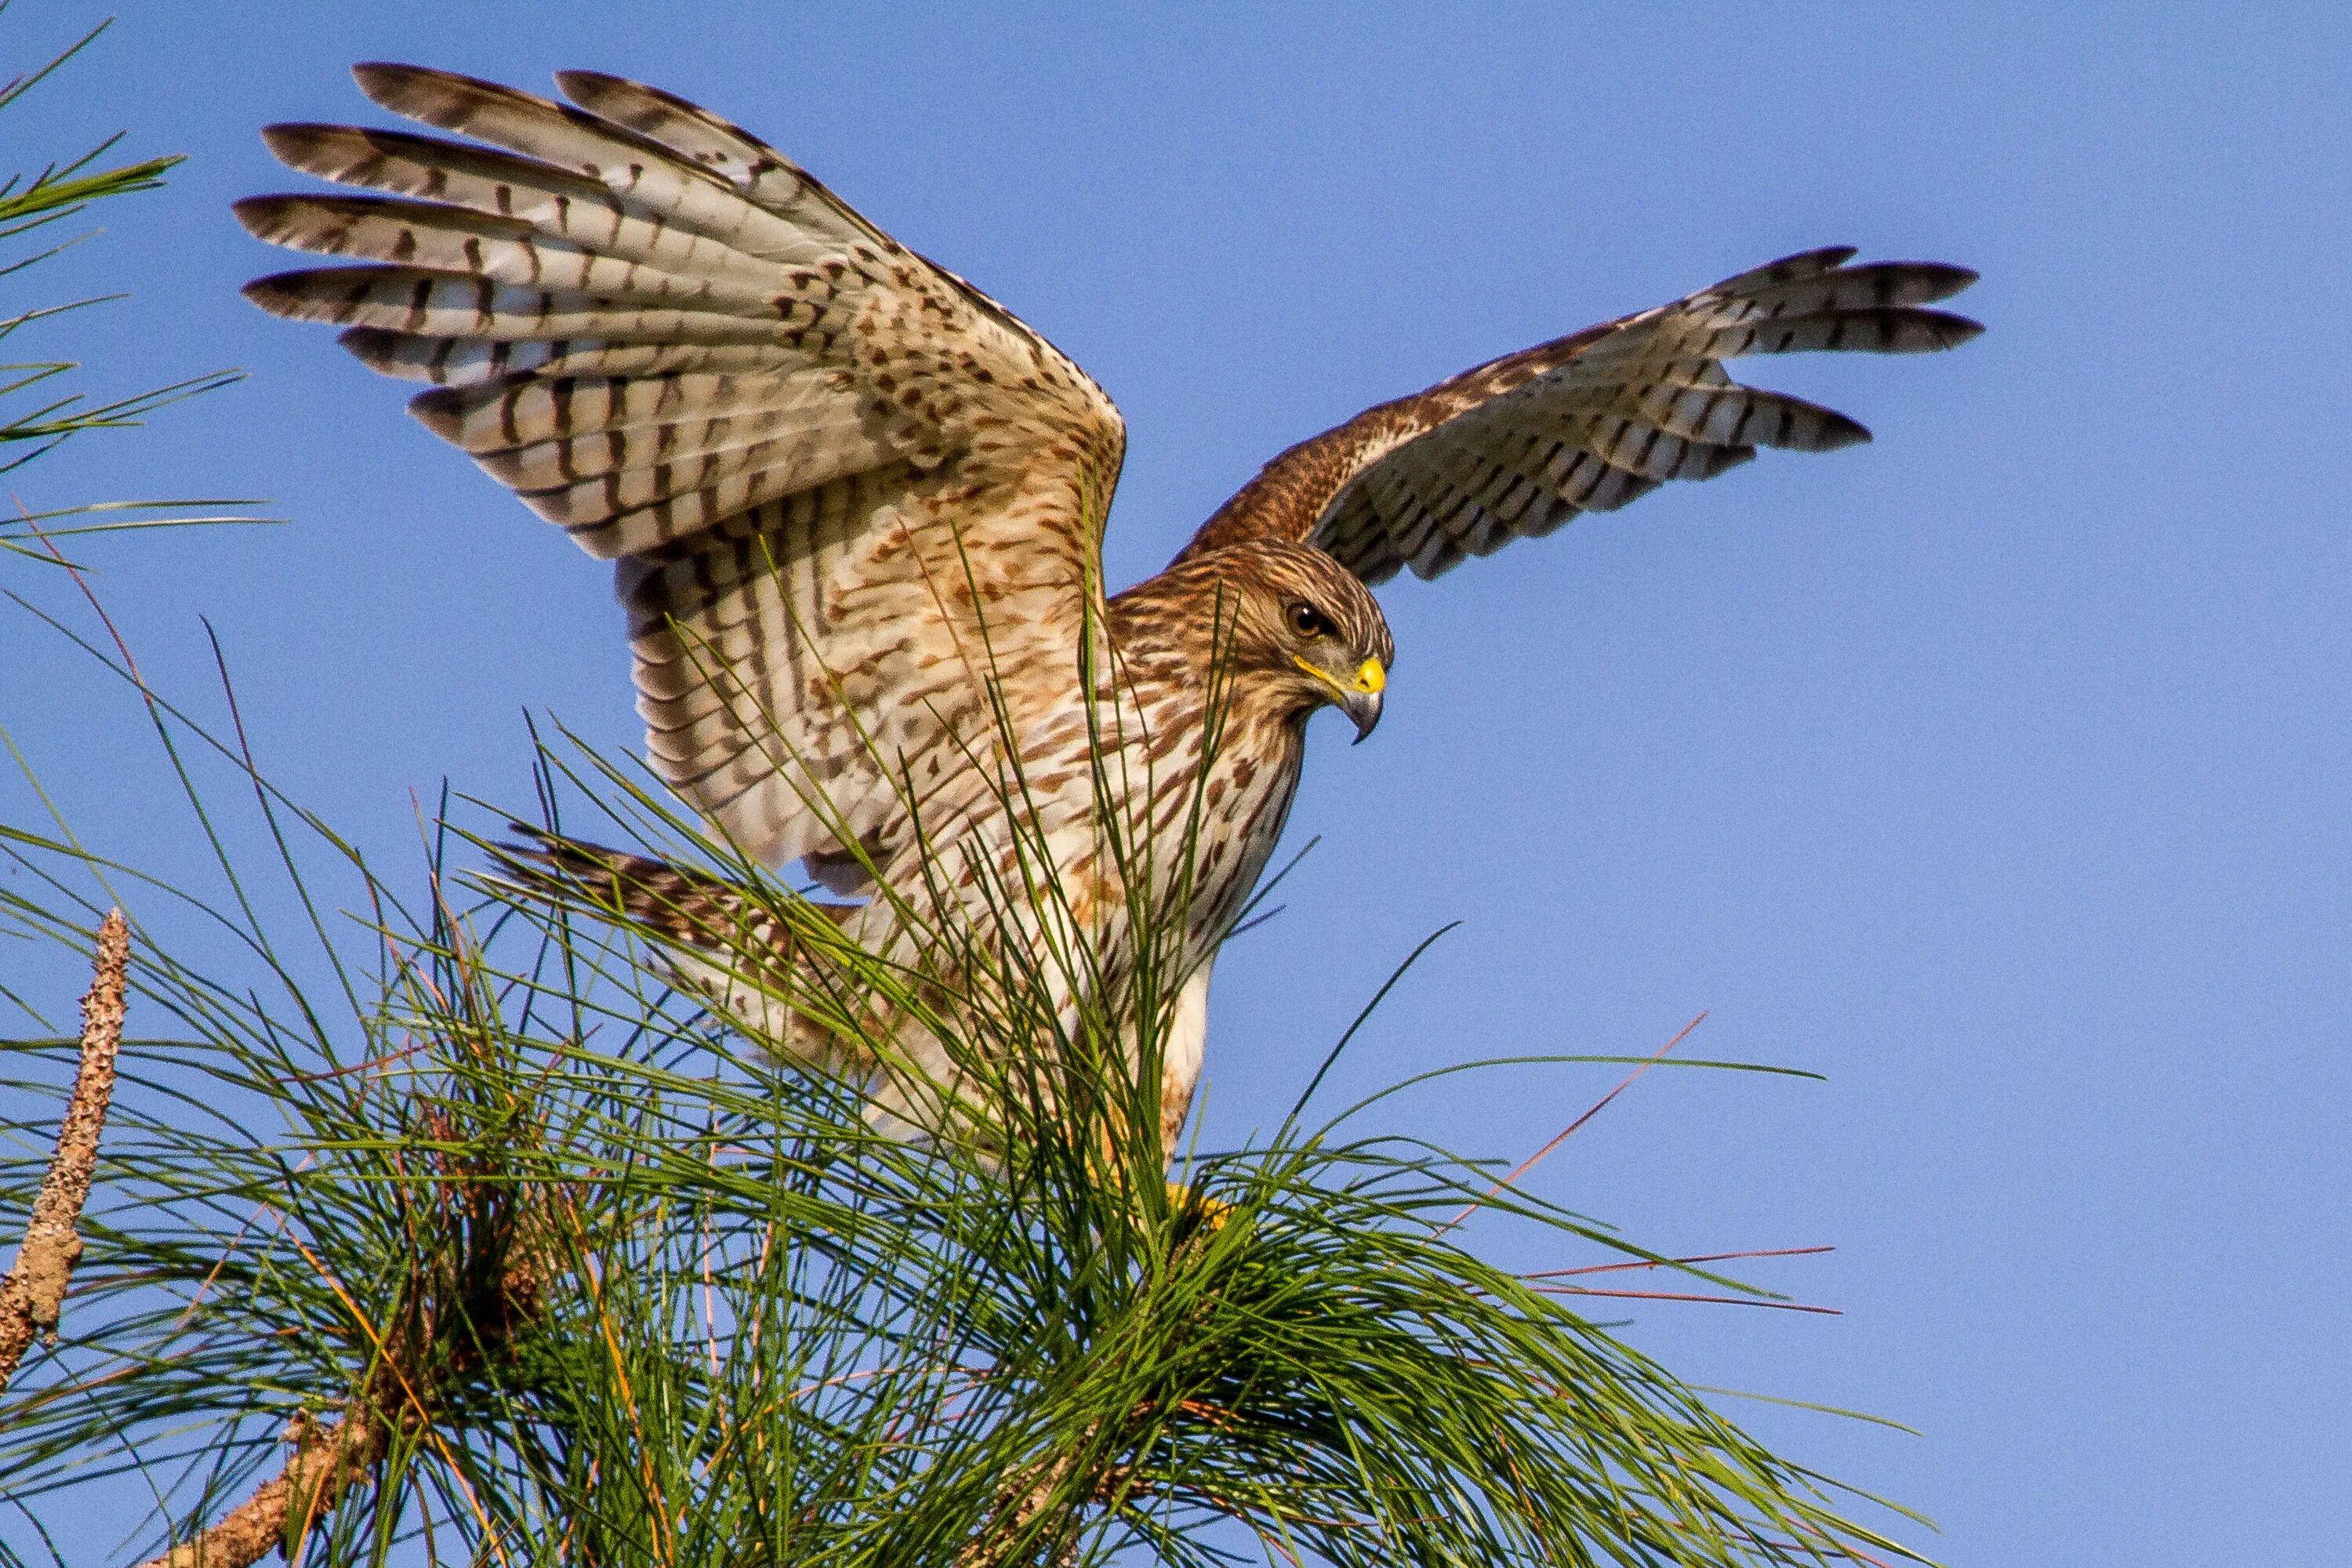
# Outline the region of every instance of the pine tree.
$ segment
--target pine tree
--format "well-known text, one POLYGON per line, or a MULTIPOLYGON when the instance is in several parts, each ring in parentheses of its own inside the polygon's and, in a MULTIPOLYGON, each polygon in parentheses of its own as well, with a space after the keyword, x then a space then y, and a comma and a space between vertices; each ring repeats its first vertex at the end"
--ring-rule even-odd
MULTIPOLYGON (((382 871, 266 780, 240 742, 142 684, 119 640, 89 650, 139 689, 160 746, 156 789, 173 788, 220 859, 213 893, 143 879, 52 827, 0 825, 7 933, 96 959, 85 1026, 0 1041, 0 1213, 37 1222, 0 1301, 0 1479, 28 1520, 98 1495, 150 1499, 145 1544, 175 1568, 241 1568, 277 1549, 291 1563, 905 1567, 1123 1562, 1393 1564, 1873 1563, 1914 1553, 1847 1516, 1834 1484, 1765 1449, 1701 1396, 1582 1312, 1579 1269, 1520 1276, 1484 1261, 1458 1227, 1476 1209, 1506 1212, 1616 1268, 1674 1268, 1732 1297, 1763 1293, 1649 1252, 1513 1184, 1510 1173, 1319 1104, 1320 1070, 1274 1131, 1234 1151, 1161 1148, 1155 1102, 1175 942, 1151 912, 1186 868, 1127 865, 1141 954, 1111 978, 1079 937, 1027 945, 934 926, 925 965, 889 964, 846 943, 794 889, 711 838, 638 773, 562 738, 541 745, 540 828, 612 841, 745 889, 746 916, 686 951, 593 876, 536 871, 487 804, 445 799, 415 868, 382 871), (869 1020, 907 1008, 927 1016, 951 1068, 925 1084, 924 1138, 878 1124, 865 1086, 779 1065, 769 1025, 682 979, 713 942, 775 1003, 824 1018, 898 1075, 919 1074, 869 1020), (240 864, 202 760, 227 768, 276 848, 274 866, 240 864), (176 957, 194 917, 235 939, 236 963, 176 957), (1053 1005, 1069 975, 1091 1000, 1072 1018, 1053 1005), (806 961, 772 963, 779 931, 806 961)), ((104 150, 0 195, 0 238, 158 181, 170 158, 88 173, 104 150)), ((108 405, 52 399, 0 431, 30 453, 222 381, 210 376, 108 405)), ((1051 877, 1011 875, 1001 904, 1057 931, 1051 877)), ((64 571, 58 517, 32 517, 0 544, 64 571)), ((19 366, 18 393, 72 367, 19 366)))

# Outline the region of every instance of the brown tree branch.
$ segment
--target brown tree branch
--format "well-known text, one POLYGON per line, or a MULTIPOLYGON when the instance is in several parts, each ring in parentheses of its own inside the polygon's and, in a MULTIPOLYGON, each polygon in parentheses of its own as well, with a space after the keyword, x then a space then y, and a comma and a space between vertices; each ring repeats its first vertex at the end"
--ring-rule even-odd
POLYGON ((0 1386, 5 1386, 37 1334, 54 1333, 71 1273, 84 1248, 77 1226, 93 1179, 99 1139, 110 1104, 126 1004, 128 928, 121 910, 112 910, 99 927, 92 986, 82 1000, 79 1068, 50 1163, 40 1187, 16 1261, 0 1286, 0 1386))
MULTIPOLYGON (((954 1561, 956 1568, 997 1568, 1044 1512, 1056 1490, 1075 1469, 1076 1459, 1066 1455, 1049 1462, 1035 1483, 1017 1488, 1000 1500, 990 1526, 960 1551, 954 1561)), ((1074 1561, 1077 1543, 1075 1516, 1050 1532, 1048 1543, 1027 1540, 1024 1551, 1045 1550, 1047 1555, 1031 1559, 1049 1568, 1061 1568, 1074 1561)))
POLYGON ((299 1557, 300 1541, 382 1456, 387 1436, 382 1425, 362 1415, 348 1415, 321 1427, 301 1420, 290 1430, 297 1450, 280 1473, 260 1486, 250 1498, 201 1534, 142 1564, 140 1568, 248 1568, 271 1551, 282 1547, 289 1563, 299 1557))
MULTIPOLYGON (((331 1511, 367 1482, 399 1435, 432 1440, 444 1391, 425 1375, 428 1365, 443 1379, 459 1379, 501 1352, 523 1326, 539 1316, 543 1290, 552 1272, 545 1212, 511 1184, 490 1181, 488 1163, 450 1154, 443 1145, 463 1142, 462 1132, 438 1108, 427 1108, 417 1129, 434 1146, 433 1213, 455 1252, 436 1251, 418 1264, 409 1296, 382 1330, 359 1318, 378 1356, 363 1388, 346 1404, 340 1417, 324 1425, 299 1415, 285 1434, 295 1450, 283 1468, 214 1525, 142 1564, 140 1568, 248 1568, 275 1549, 290 1563, 299 1560, 303 1542, 331 1511)), ((360 1310, 330 1274, 325 1276, 356 1318, 360 1310)))

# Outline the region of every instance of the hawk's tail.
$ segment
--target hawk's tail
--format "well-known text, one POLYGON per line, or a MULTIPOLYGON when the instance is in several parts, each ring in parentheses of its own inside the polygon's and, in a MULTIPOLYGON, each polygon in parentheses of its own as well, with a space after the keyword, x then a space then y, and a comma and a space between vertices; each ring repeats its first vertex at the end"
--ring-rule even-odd
POLYGON ((509 828, 530 841, 495 846, 491 853, 513 887, 539 900, 558 907, 591 906, 659 937, 701 950, 731 952, 757 942, 760 950, 774 951, 779 934, 775 921, 737 887, 719 878, 649 858, 562 837, 525 823, 509 823, 509 828))
MULTIPOLYGON (((708 997, 783 1055, 839 1069, 847 1042, 782 998, 809 993, 812 980, 809 944, 763 899, 722 878, 654 858, 559 836, 528 824, 509 823, 509 829, 529 841, 493 846, 492 852, 511 889, 557 909, 591 909, 677 949, 662 963, 676 980, 708 997)), ((805 907, 845 928, 861 907, 802 900, 805 907)), ((859 1059, 866 1054, 850 1047, 845 1055, 859 1059)))

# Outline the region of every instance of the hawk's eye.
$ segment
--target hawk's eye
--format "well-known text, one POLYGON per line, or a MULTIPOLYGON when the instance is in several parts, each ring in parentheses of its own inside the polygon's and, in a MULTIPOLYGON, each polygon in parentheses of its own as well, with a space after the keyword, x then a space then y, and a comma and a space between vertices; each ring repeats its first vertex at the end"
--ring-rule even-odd
POLYGON ((1330 622, 1312 605, 1303 602, 1294 602, 1286 608, 1286 617, 1291 629, 1303 638, 1312 639, 1328 635, 1333 629, 1330 622))

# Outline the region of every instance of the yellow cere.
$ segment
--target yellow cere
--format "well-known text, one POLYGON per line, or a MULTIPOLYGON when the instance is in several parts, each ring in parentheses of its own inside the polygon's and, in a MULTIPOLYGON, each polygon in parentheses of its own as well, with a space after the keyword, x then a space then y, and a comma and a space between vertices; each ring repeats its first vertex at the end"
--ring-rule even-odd
MULTIPOLYGON (((1385 669, 1378 658, 1367 658, 1357 671, 1352 686, 1353 692, 1376 695, 1383 691, 1386 682, 1385 669)), ((1328 687, 1344 702, 1350 694, 1350 689, 1331 673, 1302 657, 1293 655, 1293 661, 1298 668, 1328 687)))

